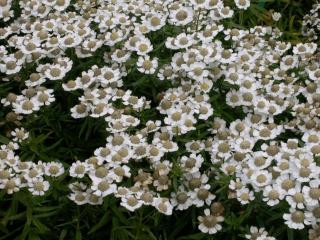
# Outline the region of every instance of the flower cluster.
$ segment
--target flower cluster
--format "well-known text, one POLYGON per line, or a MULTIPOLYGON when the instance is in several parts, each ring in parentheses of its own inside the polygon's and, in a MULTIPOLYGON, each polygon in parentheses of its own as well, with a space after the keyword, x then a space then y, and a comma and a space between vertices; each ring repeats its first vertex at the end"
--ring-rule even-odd
POLYGON ((313 7, 309 13, 310 14, 305 15, 305 16, 302 23, 302 33, 303 35, 308 37, 311 41, 313 40, 317 40, 320 33, 320 4, 318 3, 317 3, 313 5, 313 7))
MULTIPOLYGON (((107 137, 104 145, 96 149, 89 158, 77 160, 65 165, 59 162, 43 162, 21 161, 15 151, 19 150, 19 142, 28 141, 28 133, 19 128, 12 132, 14 144, 2 145, 0 153, 0 188, 11 194, 26 186, 33 195, 44 195, 49 188, 50 181, 59 181, 59 175, 69 174, 69 199, 79 205, 85 204, 100 205, 106 196, 118 197, 120 205, 132 212, 143 206, 152 206, 161 213, 170 215, 176 210, 185 210, 191 207, 200 208, 204 214, 198 217, 199 229, 205 233, 213 234, 223 229, 224 213, 223 199, 235 199, 242 205, 249 204, 260 196, 265 205, 272 206, 285 202, 291 206, 283 213, 283 222, 291 228, 298 229, 313 226, 309 236, 316 235, 320 216, 320 168, 317 162, 320 156, 320 66, 318 45, 314 42, 292 43, 283 40, 281 31, 277 28, 258 26, 246 29, 239 29, 224 23, 237 11, 220 0, 162 1, 78 1, 69 8, 70 0, 18 1, 22 10, 21 16, 0 30, 0 37, 6 44, 0 46, 0 70, 7 82, 22 81, 25 87, 21 92, 11 92, 1 99, 2 105, 13 109, 12 118, 21 120, 45 106, 54 105, 55 100, 54 91, 61 91, 78 96, 78 102, 69 110, 72 118, 101 118, 105 120, 107 137), (136 76, 145 81, 169 82, 171 86, 158 94, 156 99, 136 95, 132 87, 140 81, 136 76), (228 196, 220 198, 218 181, 227 178, 228 196), (152 108, 157 112, 156 117, 146 121, 142 119, 143 112, 152 108), (97 61, 88 66, 85 71, 78 72, 77 67, 91 57, 97 61), (165 36, 160 44, 155 36, 165 36), (235 111, 239 115, 235 119, 230 111, 235 111)), ((251 227, 248 239, 274 239, 262 228, 251 227)), ((1 1, 0 17, 7 21, 12 18, 11 1, 1 1)), ((317 12, 320 7, 315 7, 310 16, 305 18, 304 26, 319 26, 317 12)), ((250 8, 250 0, 235 0, 234 4, 240 12, 250 8)))
POLYGON ((275 240, 277 239, 273 237, 268 235, 268 232, 263 228, 258 228, 255 226, 251 226, 250 229, 250 234, 246 234, 245 237, 250 240, 275 240))
POLYGON ((39 161, 36 163, 32 161, 22 161, 17 153, 16 153, 19 149, 19 143, 23 141, 28 141, 29 133, 22 128, 18 129, 18 128, 11 132, 12 138, 13 136, 13 141, 6 145, 1 145, 0 156, 0 189, 4 190, 8 194, 12 194, 18 191, 23 188, 27 188, 33 196, 41 196, 45 194, 49 189, 50 185, 50 181, 62 175, 65 171, 64 167, 61 162, 55 161, 49 162, 45 162, 39 161))

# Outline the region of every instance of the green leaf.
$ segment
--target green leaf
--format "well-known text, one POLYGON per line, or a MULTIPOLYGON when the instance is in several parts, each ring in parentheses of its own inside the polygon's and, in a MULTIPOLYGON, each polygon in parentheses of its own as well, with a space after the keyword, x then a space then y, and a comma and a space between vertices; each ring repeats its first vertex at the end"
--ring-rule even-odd
POLYGON ((116 216, 123 224, 128 225, 129 225, 129 223, 127 219, 123 214, 120 209, 119 209, 115 206, 111 206, 111 208, 113 212, 116 216))
POLYGON ((80 230, 79 223, 77 223, 76 234, 75 236, 75 240, 82 240, 82 235, 80 230))
POLYGON ((196 233, 198 234, 193 234, 181 237, 176 240, 194 240, 207 239, 207 235, 203 233, 196 233))
POLYGON ((7 144, 10 142, 10 141, 11 140, 6 137, 0 134, 0 143, 7 144))
POLYGON ((109 212, 106 212, 97 224, 93 226, 89 232, 88 233, 89 235, 95 232, 99 229, 105 225, 111 220, 111 216, 110 216, 109 212))
POLYGON ((60 240, 66 239, 65 238, 67 234, 67 229, 63 229, 60 234, 59 239, 60 240))
POLYGON ((288 228, 287 231, 288 236, 288 240, 294 240, 294 233, 292 229, 288 228))
POLYGON ((40 231, 38 232, 42 234, 50 231, 50 229, 39 221, 38 219, 34 218, 33 217, 32 222, 34 225, 34 226, 40 231))

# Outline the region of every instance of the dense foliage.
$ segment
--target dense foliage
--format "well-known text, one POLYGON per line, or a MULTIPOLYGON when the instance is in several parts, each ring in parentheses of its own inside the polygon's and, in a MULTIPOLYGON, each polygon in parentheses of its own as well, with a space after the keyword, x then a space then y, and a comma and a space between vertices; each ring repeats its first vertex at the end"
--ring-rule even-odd
POLYGON ((0 234, 0 239, 159 239, 241 239, 262 240, 285 239, 320 239, 320 165, 320 53, 319 48, 320 18, 320 4, 315 1, 283 0, 163 0, 81 0, 0 0, 0 234))

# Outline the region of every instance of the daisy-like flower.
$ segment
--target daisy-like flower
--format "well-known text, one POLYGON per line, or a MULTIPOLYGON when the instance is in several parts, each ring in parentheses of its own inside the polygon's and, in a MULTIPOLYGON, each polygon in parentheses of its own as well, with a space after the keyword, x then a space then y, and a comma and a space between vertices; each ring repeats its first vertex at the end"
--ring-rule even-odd
POLYGON ((0 182, 0 189, 3 189, 8 194, 12 194, 19 191, 21 187, 21 179, 17 177, 10 177, 6 179, 1 179, 0 182))
POLYGON ((30 169, 23 174, 23 178, 27 180, 29 182, 31 182, 38 179, 42 177, 44 173, 43 174, 42 168, 37 165, 38 164, 32 164, 34 165, 30 167, 32 168, 30 169))
POLYGON ((12 74, 14 74, 20 71, 22 67, 22 65, 18 63, 17 62, 16 58, 7 56, 5 57, 4 57, 0 63, 0 71, 9 75, 12 74))
MULTIPOLYGON (((131 175, 129 166, 123 165, 122 166, 116 165, 109 174, 109 177, 115 181, 118 182, 122 182, 125 176, 126 177, 130 177, 131 175)), ((120 153, 122 153, 121 151, 120 153)))
POLYGON ((137 191, 137 196, 143 201, 143 205, 148 206, 152 205, 154 200, 154 193, 147 191, 139 191, 138 193, 137 191))
POLYGON ((23 142, 21 141, 25 140, 29 137, 29 133, 24 130, 26 129, 22 128, 16 128, 15 130, 11 132, 11 134, 14 138, 13 137, 13 141, 18 142, 23 142))
POLYGON ((210 189, 210 185, 208 184, 204 185, 199 188, 194 189, 194 192, 191 193, 191 196, 193 200, 193 205, 195 205, 197 207, 201 207, 205 205, 210 205, 212 201, 213 200, 214 200, 216 196, 209 191, 210 189))
POLYGON ((45 166, 45 175, 53 177, 57 177, 62 175, 64 172, 65 171, 63 166, 62 163, 58 162, 48 162, 45 166))
POLYGON ((188 35, 184 33, 180 33, 182 34, 177 35, 174 40, 174 44, 177 48, 182 49, 188 48, 189 47, 195 43, 193 35, 188 34, 188 35))
POLYGON ((121 200, 120 205, 124 207, 128 210, 132 212, 139 208, 143 205, 143 201, 138 199, 134 196, 132 195, 128 195, 130 196, 122 197, 121 200))
POLYGON ((313 180, 309 182, 309 186, 303 186, 302 191, 303 195, 305 199, 305 203, 309 206, 315 206, 319 203, 320 197, 320 192, 319 185, 320 185, 319 181, 315 180, 313 180))
POLYGON ((96 118, 105 116, 107 114, 111 114, 113 112, 109 106, 110 105, 108 105, 104 103, 99 103, 94 106, 92 106, 91 112, 90 116, 96 118))
POLYGON ((32 165, 32 162, 28 161, 19 161, 17 165, 13 166, 13 168, 16 173, 24 173, 28 172, 32 165))
POLYGON ((198 172, 201 166, 204 161, 203 157, 199 154, 200 155, 192 154, 188 157, 186 156, 182 156, 181 160, 180 158, 181 164, 181 166, 183 170, 189 173, 193 173, 198 172))
POLYGON ((53 94, 53 89, 44 89, 39 91, 38 91, 36 96, 34 97, 39 104, 39 106, 43 106, 43 105, 47 106, 51 104, 51 103, 55 101, 55 98, 53 94))
POLYGON ((37 73, 33 73, 29 76, 29 80, 26 80, 25 83, 27 87, 33 87, 38 86, 45 82, 46 80, 42 75, 42 74, 37 73))
POLYGON ((54 5, 53 6, 54 9, 60 12, 64 11, 69 5, 70 4, 70 0, 56 0, 54 5))
POLYGON ((47 190, 48 190, 50 185, 48 181, 46 181, 41 177, 39 178, 33 179, 33 180, 28 182, 28 189, 32 194, 33 195, 40 196, 44 195, 47 190))
POLYGON ((264 229, 266 228, 259 228, 255 226, 251 226, 250 229, 250 234, 246 234, 245 237, 250 240, 277 240, 273 237, 268 236, 268 232, 264 229))
POLYGON ((67 70, 60 66, 61 65, 56 64, 51 66, 45 70, 44 75, 50 80, 59 80, 63 79, 66 74, 67 70))
POLYGON ((113 29, 111 32, 108 32, 105 34, 104 45, 111 46, 111 47, 118 43, 119 42, 123 40, 124 36, 124 31, 120 30, 113 29))
POLYGON ((136 50, 138 55, 146 55, 151 51, 153 50, 153 47, 150 40, 147 38, 141 38, 136 42, 135 43, 135 50, 136 50))
POLYGON ((191 64, 188 70, 188 74, 190 78, 197 80, 195 81, 200 81, 207 77, 209 73, 208 70, 204 69, 206 68, 206 64, 205 64, 201 62, 196 62, 191 64))
POLYGON ((311 229, 308 230, 309 239, 312 240, 317 240, 320 236, 320 228, 319 224, 313 224, 311 229))
POLYGON ((94 52, 103 45, 103 41, 100 41, 96 39, 92 38, 93 39, 87 39, 83 41, 81 45, 84 49, 85 50, 87 50, 91 52, 94 52))
POLYGON ((88 203, 88 194, 89 193, 80 191, 77 191, 73 192, 67 197, 78 205, 83 205, 87 203, 88 203))
POLYGON ((231 18, 233 16, 234 12, 229 6, 225 6, 216 10, 215 8, 215 10, 210 12, 210 17, 214 20, 218 20, 222 19, 231 18))
POLYGON ((73 80, 69 80, 67 83, 63 83, 62 86, 65 92, 66 91, 72 91, 80 88, 80 85, 78 84, 79 83, 73 80))
POLYGON ((87 199, 88 203, 92 205, 101 205, 103 202, 103 197, 93 194, 92 191, 89 190, 88 192, 87 199))
POLYGON ((89 106, 88 104, 81 103, 77 105, 70 109, 71 111, 71 116, 74 118, 83 118, 87 116, 88 116, 90 107, 89 106))
POLYGON ((28 54, 36 53, 37 52, 41 51, 40 44, 41 46, 41 42, 36 40, 37 39, 24 39, 24 41, 22 43, 20 48, 23 53, 27 55, 28 54))
POLYGON ((137 63, 138 71, 147 74, 151 74, 155 73, 156 70, 158 66, 158 59, 156 58, 154 58, 151 60, 150 56, 147 55, 143 57, 141 56, 139 57, 137 63))
POLYGON ((91 187, 91 191, 92 190, 94 195, 96 195, 100 197, 104 197, 111 194, 115 192, 117 188, 116 185, 111 183, 107 180, 102 180, 98 182, 94 181, 91 187))
POLYGON ((258 170, 260 171, 255 171, 251 176, 251 180, 254 185, 261 188, 267 185, 271 182, 272 178, 272 174, 265 170, 258 170))
POLYGON ((274 11, 270 14, 272 15, 272 19, 277 22, 278 21, 279 21, 281 17, 281 13, 279 12, 274 11))
POLYGON ((69 175, 73 177, 79 178, 83 178, 89 169, 89 167, 87 163, 86 162, 82 162, 78 160, 79 161, 73 162, 69 170, 69 175))
POLYGON ((234 0, 236 5, 239 9, 243 9, 245 10, 250 7, 250 0, 234 0))
POLYGON ((244 205, 247 204, 251 201, 255 199, 254 194, 254 193, 247 188, 245 188, 245 187, 241 189, 236 191, 237 198, 240 203, 244 205))
POLYGON ((121 49, 118 49, 114 51, 111 55, 111 59, 116 62, 120 64, 123 63, 125 63, 130 58, 131 54, 131 52, 130 51, 126 51, 121 49))
POLYGON ((169 22, 173 23, 175 25, 179 26, 183 26, 188 24, 193 21, 193 16, 194 12, 191 7, 182 7, 180 6, 179 8, 174 10, 170 11, 169 18, 169 22))
POLYGON ((290 213, 285 213, 283 216, 285 223, 289 228, 296 229, 304 229, 305 227, 305 225, 309 225, 312 224, 308 221, 307 216, 308 218, 308 213, 304 212, 300 210, 297 210, 293 208, 290 208, 290 213))
POLYGON ((170 201, 173 207, 178 210, 185 210, 192 206, 193 202, 191 197, 191 193, 189 192, 184 191, 183 188, 181 188, 179 189, 181 190, 176 193, 171 193, 171 197, 170 201))
POLYGON ((204 215, 198 217, 198 221, 201 223, 198 226, 199 230, 204 233, 213 234, 214 234, 221 230, 222 228, 221 224, 220 223, 224 221, 224 217, 220 216, 215 216, 210 214, 210 210, 209 209, 205 209, 204 211, 204 215))
POLYGON ((160 176, 153 181, 153 186, 157 188, 155 189, 160 192, 161 191, 166 190, 170 187, 168 186, 171 185, 171 181, 167 175, 162 175, 160 176))
POLYGON ((294 189, 290 191, 288 196, 286 196, 286 200, 292 208, 303 209, 305 208, 305 199, 304 195, 301 191, 301 187, 294 189))
POLYGON ((166 23, 167 15, 160 14, 156 13, 152 14, 150 14, 151 16, 147 18, 144 22, 151 31, 156 31, 162 28, 166 23))
POLYGON ((192 140, 194 141, 191 141, 185 144, 185 146, 188 152, 192 153, 196 153, 194 154, 201 152, 205 147, 204 143, 198 140, 199 141, 192 140))
POLYGON ((20 102, 13 103, 13 107, 15 112, 19 114, 19 113, 26 114, 30 114, 35 111, 38 111, 40 109, 39 104, 38 102, 33 99, 29 100, 29 99, 24 98, 19 101, 20 102))
POLYGON ((168 199, 159 197, 157 198, 155 198, 153 202, 153 206, 161 213, 167 215, 172 215, 173 207, 168 199))

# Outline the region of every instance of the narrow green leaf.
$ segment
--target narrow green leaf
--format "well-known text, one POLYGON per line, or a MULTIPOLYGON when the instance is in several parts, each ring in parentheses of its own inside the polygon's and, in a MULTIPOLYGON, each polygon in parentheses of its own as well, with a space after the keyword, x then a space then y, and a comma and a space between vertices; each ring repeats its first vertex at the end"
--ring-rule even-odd
POLYGON ((106 212, 97 224, 92 227, 91 229, 88 233, 89 235, 95 232, 106 224, 111 218, 110 214, 108 213, 110 212, 106 212))
POLYGON ((0 134, 0 143, 7 144, 10 142, 10 141, 11 140, 6 137, 0 134))
POLYGON ((82 235, 80 230, 79 223, 77 223, 76 233, 75 240, 82 240, 82 235))
POLYGON ((67 234, 67 229, 63 229, 60 234, 59 239, 60 240, 64 240, 67 234))

